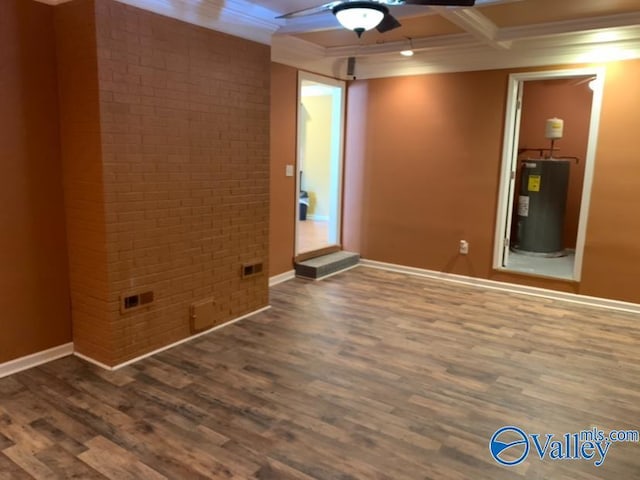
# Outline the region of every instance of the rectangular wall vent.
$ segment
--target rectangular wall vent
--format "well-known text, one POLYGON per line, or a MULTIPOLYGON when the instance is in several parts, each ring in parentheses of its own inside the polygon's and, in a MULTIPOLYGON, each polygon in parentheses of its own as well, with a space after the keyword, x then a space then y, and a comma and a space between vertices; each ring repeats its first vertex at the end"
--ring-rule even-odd
POLYGON ((154 291, 148 291, 141 293, 134 293, 121 296, 120 307, 121 313, 127 313, 138 308, 151 303, 154 301, 154 291))
POLYGON ((257 263, 250 263, 242 265, 242 278, 246 278, 256 276, 263 272, 263 265, 262 261, 257 263))

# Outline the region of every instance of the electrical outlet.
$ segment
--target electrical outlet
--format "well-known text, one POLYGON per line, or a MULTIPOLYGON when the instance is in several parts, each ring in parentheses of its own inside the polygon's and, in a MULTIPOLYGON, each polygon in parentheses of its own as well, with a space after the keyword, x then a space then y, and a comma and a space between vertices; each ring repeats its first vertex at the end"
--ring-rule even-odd
POLYGON ((459 247, 459 253, 465 255, 467 255, 469 252, 469 243, 465 240, 460 240, 459 247))

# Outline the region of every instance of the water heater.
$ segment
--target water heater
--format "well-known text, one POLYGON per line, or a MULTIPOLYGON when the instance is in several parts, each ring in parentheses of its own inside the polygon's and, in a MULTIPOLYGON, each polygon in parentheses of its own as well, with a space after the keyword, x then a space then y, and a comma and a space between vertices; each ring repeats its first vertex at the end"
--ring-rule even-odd
POLYGON ((521 161, 521 179, 517 207, 516 241, 512 249, 523 253, 550 257, 554 257, 566 255, 564 248, 564 225, 570 168, 570 161, 559 159, 534 159, 521 161))

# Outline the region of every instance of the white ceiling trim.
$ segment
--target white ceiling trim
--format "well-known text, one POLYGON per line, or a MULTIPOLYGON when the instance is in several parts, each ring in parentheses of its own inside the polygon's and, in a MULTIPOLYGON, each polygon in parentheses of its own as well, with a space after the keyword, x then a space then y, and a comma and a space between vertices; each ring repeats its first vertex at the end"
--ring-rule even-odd
MULTIPOLYGON (((275 19, 278 13, 247 0, 115 0, 123 3, 207 28, 271 45, 272 60, 299 68, 338 78, 345 78, 347 57, 356 56, 358 60, 356 70, 358 78, 369 78, 424 73, 461 71, 586 62, 631 58, 640 58, 640 12, 505 28, 499 28, 477 9, 431 9, 464 29, 467 33, 412 39, 415 56, 408 58, 402 57, 397 53, 407 47, 405 41, 359 46, 334 47, 326 48, 290 35, 281 34, 287 31, 287 22, 275 19)), ((320 15, 313 19, 316 25, 322 18, 336 26, 332 15, 320 15)), ((70 0, 36 0, 51 5, 57 5, 70 0)), ((496 0, 505 3, 518 0, 496 0)), ((306 19, 297 19, 304 24, 306 19)))
POLYGON ((507 41, 516 39, 531 38, 552 35, 596 30, 620 27, 627 27, 640 25, 640 12, 633 12, 621 14, 580 19, 553 22, 516 27, 503 28, 498 31, 497 36, 497 41, 507 41))
POLYGON ((621 60, 640 58, 640 41, 618 43, 601 50, 590 45, 580 45, 566 46, 560 49, 556 47, 542 47, 531 44, 528 48, 499 51, 494 50, 486 46, 479 46, 444 52, 428 52, 418 53, 407 60, 398 55, 394 55, 382 62, 375 58, 366 58, 358 59, 355 70, 356 77, 362 79, 408 75, 470 71, 581 63, 604 63, 611 60, 621 60))
MULTIPOLYGON (((570 37, 566 36, 553 38, 515 40, 510 50, 497 50, 488 45, 481 45, 476 42, 459 39, 457 45, 451 44, 447 47, 438 47, 419 50, 414 46, 415 56, 407 58, 400 56, 397 51, 379 52, 374 55, 365 56, 352 54, 357 57, 356 77, 362 79, 420 74, 452 72, 578 63, 603 63, 609 61, 640 58, 640 36, 604 44, 591 41, 593 34, 579 33, 570 37)), ((316 72, 338 78, 347 79, 346 72, 347 57, 335 53, 322 55, 317 50, 317 46, 293 37, 291 41, 284 41, 281 49, 275 42, 272 49, 272 60, 299 68, 316 72), (290 48, 295 53, 289 54, 286 48, 290 48), (283 46, 292 44, 296 46, 290 47, 283 46)), ((281 37, 273 37, 280 41, 285 40, 281 37)))
MULTIPOLYGON (((386 55, 391 53, 396 54, 407 48, 407 40, 362 46, 328 47, 323 50, 323 55, 327 57, 369 56, 386 55)), ((450 35, 443 35, 425 38, 413 39, 411 41, 412 48, 414 52, 431 49, 447 49, 467 46, 476 45, 477 41, 473 35, 465 33, 450 35)))
POLYGON ((438 36, 412 40, 415 56, 408 58, 402 57, 397 53, 407 47, 405 41, 392 42, 373 45, 320 48, 316 45, 303 47, 299 42, 294 42, 298 55, 294 62, 288 61, 286 50, 281 50, 283 45, 293 41, 293 37, 284 37, 272 46, 272 57, 276 61, 294 66, 301 66, 325 74, 346 78, 346 57, 354 56, 358 59, 357 78, 369 78, 424 73, 447 72, 560 64, 565 63, 601 62, 635 58, 640 58, 640 12, 586 19, 554 22, 532 26, 495 29, 488 27, 482 33, 470 26, 471 33, 438 36), (509 48, 496 49, 496 43, 507 42, 509 48), (478 44, 478 36, 483 36, 484 44, 478 44))
POLYGON ((494 48, 503 49, 509 48, 509 43, 496 41, 499 28, 488 18, 476 9, 449 9, 445 7, 433 7, 433 9, 443 17, 469 33, 482 42, 488 44, 494 48))

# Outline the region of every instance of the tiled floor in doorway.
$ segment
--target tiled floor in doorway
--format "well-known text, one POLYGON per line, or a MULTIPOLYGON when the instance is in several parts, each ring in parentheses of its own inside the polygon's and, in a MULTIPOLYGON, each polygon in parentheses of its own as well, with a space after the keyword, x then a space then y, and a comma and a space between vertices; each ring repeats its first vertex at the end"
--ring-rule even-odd
POLYGON ((298 253, 304 253, 320 249, 329 246, 328 239, 328 222, 324 221, 319 221, 309 219, 302 221, 298 221, 298 253))

